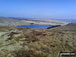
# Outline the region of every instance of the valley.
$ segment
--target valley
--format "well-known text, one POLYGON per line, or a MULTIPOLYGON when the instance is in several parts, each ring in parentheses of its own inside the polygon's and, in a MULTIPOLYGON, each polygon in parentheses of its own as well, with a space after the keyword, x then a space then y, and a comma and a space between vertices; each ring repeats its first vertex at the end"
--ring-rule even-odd
POLYGON ((65 25, 69 23, 70 22, 66 22, 54 20, 41 19, 22 19, 16 18, 4 17, 0 17, 0 26, 14 26, 27 25, 65 25))

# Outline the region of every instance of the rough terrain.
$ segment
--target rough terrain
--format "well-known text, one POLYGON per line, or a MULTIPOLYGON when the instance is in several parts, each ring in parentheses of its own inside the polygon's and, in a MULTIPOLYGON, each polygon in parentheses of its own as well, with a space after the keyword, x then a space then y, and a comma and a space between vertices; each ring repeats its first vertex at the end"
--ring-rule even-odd
POLYGON ((60 52, 76 52, 76 24, 68 24, 68 25, 60 27, 58 27, 50 29, 33 29, 25 28, 27 29, 22 28, 10 27, 0 27, 0 57, 59 57, 60 52))

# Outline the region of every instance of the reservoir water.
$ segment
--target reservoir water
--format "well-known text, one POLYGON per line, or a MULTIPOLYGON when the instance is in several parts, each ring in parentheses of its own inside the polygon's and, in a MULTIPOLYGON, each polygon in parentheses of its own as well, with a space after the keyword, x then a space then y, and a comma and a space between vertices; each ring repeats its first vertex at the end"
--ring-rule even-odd
POLYGON ((46 29, 50 27, 50 28, 54 27, 51 25, 20 25, 22 26, 18 26, 16 27, 27 28, 35 28, 46 29))

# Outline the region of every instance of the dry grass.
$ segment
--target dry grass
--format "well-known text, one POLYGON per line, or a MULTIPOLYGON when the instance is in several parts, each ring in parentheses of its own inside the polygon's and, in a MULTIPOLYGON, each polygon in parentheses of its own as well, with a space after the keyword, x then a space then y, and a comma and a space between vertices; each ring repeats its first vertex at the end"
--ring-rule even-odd
MULTIPOLYGON (((69 28, 65 26, 56 28, 48 29, 31 29, 17 28, 13 29, 16 30, 14 29, 18 30, 14 32, 13 30, 13 35, 12 32, 7 32, 7 34, 6 34, 2 36, 1 36, 0 40, 0 44, 3 45, 4 45, 2 49, 2 45, 0 48, 0 53, 4 52, 2 53, 4 54, 0 56, 2 56, 5 57, 4 55, 6 55, 5 51, 8 53, 7 56, 6 56, 7 57, 8 57, 8 54, 12 54, 9 56, 20 57, 59 57, 59 53, 62 52, 76 52, 76 29, 74 29, 71 27, 69 28), (3 40, 3 39, 7 38, 7 40, 10 36, 11 38, 11 34, 12 35, 12 39, 11 39, 7 41, 3 40), (17 36, 17 33, 20 34, 19 36, 15 37, 16 34, 17 36), (7 43, 8 44, 9 44, 11 45, 6 45, 7 43), (15 43, 13 44, 12 44, 9 43, 15 43), (63 28, 65 29, 62 29, 63 28), (11 48, 13 49, 10 49, 11 48)), ((10 31, 9 28, 8 30, 10 31)))

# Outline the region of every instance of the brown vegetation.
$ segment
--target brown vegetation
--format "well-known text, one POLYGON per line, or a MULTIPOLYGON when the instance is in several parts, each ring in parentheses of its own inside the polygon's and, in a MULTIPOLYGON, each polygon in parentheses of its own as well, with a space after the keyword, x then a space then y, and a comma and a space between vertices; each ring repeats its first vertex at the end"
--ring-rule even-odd
POLYGON ((3 34, 0 35, 0 55, 1 53, 0 57, 12 57, 10 56, 17 57, 59 57, 60 52, 76 52, 76 29, 74 29, 75 27, 75 25, 73 29, 73 26, 64 26, 62 27, 58 27, 50 29, 28 29, 20 28, 16 28, 12 31, 9 30, 10 32, 7 32, 7 29, 4 31, 8 33, 5 33, 5 35, 2 31, 3 34), (5 41, 7 38, 8 40, 10 36, 12 38, 8 41, 5 41), (16 30, 18 31, 13 31, 16 30))

